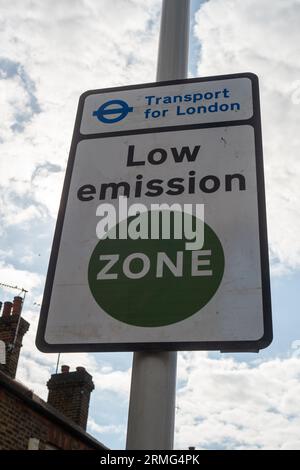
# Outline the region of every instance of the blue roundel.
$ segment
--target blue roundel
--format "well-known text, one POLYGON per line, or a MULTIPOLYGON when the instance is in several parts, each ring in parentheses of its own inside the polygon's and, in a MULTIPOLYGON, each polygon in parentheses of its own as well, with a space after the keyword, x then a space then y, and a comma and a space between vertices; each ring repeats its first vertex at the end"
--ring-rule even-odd
POLYGON ((110 100, 100 106, 97 110, 93 112, 93 116, 97 117, 98 120, 102 122, 107 124, 119 122, 126 117, 128 113, 133 111, 133 107, 130 107, 125 101, 121 100, 110 100))

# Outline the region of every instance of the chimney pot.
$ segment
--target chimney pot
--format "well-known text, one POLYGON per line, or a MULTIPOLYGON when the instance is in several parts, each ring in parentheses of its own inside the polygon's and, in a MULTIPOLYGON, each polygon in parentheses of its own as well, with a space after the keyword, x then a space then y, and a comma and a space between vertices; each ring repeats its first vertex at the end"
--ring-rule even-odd
POLYGON ((12 314, 20 315, 21 313, 23 300, 22 297, 19 296, 15 296, 13 301, 12 310, 12 314))
POLYGON ((9 317, 11 313, 12 306, 13 306, 12 302, 7 301, 3 303, 5 304, 4 305, 2 315, 4 317, 9 317))
POLYGON ((70 367, 67 365, 62 365, 61 368, 61 372, 64 373, 69 373, 70 367))

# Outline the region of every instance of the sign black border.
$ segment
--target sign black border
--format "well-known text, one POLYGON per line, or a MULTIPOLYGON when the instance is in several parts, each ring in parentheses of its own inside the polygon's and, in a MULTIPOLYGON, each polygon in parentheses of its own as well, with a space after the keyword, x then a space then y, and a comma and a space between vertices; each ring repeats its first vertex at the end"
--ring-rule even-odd
POLYGON ((80 96, 73 135, 57 220, 48 269, 36 338, 36 345, 40 351, 48 353, 67 352, 97 352, 146 351, 171 350, 175 351, 188 350, 215 350, 223 352, 257 352, 261 349, 265 348, 271 343, 273 338, 269 266, 267 230, 264 178, 259 92, 258 77, 252 73, 237 73, 239 74, 222 75, 188 79, 165 81, 87 91, 80 96), (251 125, 255 132, 255 148, 258 206, 262 294, 264 333, 260 339, 251 341, 193 341, 144 343, 140 342, 130 343, 98 343, 50 344, 46 342, 45 336, 48 314, 58 255, 66 208, 72 175, 77 145, 83 140, 110 137, 122 135, 131 135, 204 128, 240 126, 242 125, 251 125), (97 134, 81 135, 80 130, 81 119, 85 100, 88 95, 120 91, 155 87, 178 84, 245 78, 250 78, 252 84, 253 106, 253 115, 249 120, 229 121, 205 124, 182 125, 167 127, 111 132, 97 134))

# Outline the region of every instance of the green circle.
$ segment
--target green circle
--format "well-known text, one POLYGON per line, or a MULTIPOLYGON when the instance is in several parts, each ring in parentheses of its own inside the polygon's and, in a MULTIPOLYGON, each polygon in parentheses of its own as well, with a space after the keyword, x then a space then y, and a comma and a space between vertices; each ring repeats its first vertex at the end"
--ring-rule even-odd
MULTIPOLYGON (((203 308, 215 294, 222 280, 225 262, 222 246, 216 234, 208 225, 204 223, 204 244, 201 250, 204 254, 185 249, 186 239, 162 239, 161 234, 159 239, 114 239, 106 238, 99 241, 91 256, 88 269, 88 281, 91 292, 96 302, 107 314, 124 323, 141 327, 155 327, 173 324, 188 318, 203 308), (178 260, 178 276, 175 276, 164 262, 163 267, 163 277, 157 277, 157 263, 158 253, 164 253, 175 266, 178 260), (196 256, 200 262, 198 268, 195 267, 196 261, 192 261, 192 256, 196 256), (131 260, 126 258, 133 254, 138 254, 131 260), (140 274, 144 276, 137 278, 129 278, 140 274), (182 272, 180 268, 180 259, 182 255, 182 272), (150 261, 150 267, 147 273, 148 265, 150 261), (123 271, 124 266, 127 276, 123 271), (192 271, 192 263, 195 271, 192 271), (105 269, 107 273, 103 276, 105 269), (108 279, 111 275, 115 277, 108 279)), ((128 225, 132 218, 127 220, 128 225)))

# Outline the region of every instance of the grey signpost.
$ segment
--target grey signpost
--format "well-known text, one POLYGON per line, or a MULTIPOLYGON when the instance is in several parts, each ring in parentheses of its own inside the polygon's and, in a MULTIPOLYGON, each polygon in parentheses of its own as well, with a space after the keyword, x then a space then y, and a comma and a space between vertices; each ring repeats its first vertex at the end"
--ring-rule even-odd
MULTIPOLYGON (((143 449, 168 450, 173 449, 174 433, 176 386, 177 352, 173 351, 157 351, 153 352, 135 352, 133 361, 126 448, 131 449, 143 449)), ((182 79, 187 77, 188 61, 190 10, 190 0, 163 0, 157 69, 157 81, 176 79, 182 79)))

